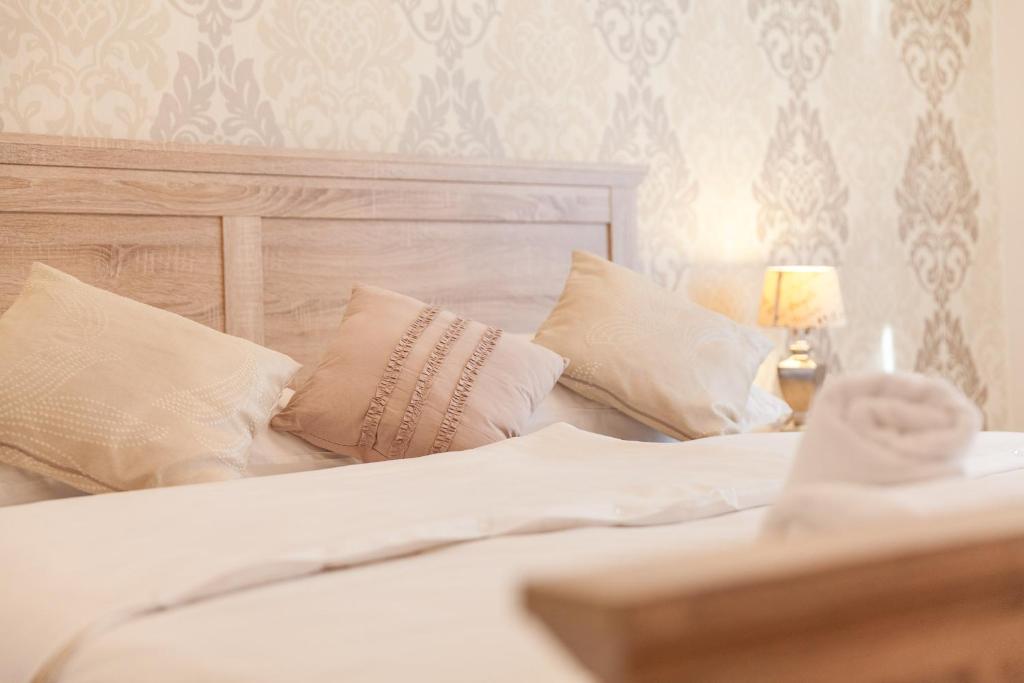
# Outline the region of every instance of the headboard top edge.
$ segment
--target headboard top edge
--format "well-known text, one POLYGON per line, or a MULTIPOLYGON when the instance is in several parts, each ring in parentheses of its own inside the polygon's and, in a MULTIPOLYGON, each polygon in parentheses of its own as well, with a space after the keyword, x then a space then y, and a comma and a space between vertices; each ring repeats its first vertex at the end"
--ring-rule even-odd
POLYGON ((530 183, 633 188, 646 176, 646 166, 613 163, 557 162, 523 160, 416 156, 216 144, 202 144, 13 133, 0 133, 0 164, 128 169, 302 176, 475 182, 530 183))

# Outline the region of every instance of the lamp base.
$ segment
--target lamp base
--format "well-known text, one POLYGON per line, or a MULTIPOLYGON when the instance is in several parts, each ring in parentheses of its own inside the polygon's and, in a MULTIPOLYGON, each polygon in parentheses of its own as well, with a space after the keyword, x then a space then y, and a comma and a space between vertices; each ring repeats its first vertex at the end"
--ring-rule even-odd
POLYGON ((815 393, 825 377, 827 368, 826 364, 816 362, 811 355, 811 348, 808 341, 801 339, 792 343, 789 348, 790 356, 779 362, 777 370, 782 395, 793 411, 793 425, 800 426, 805 423, 807 414, 815 393))

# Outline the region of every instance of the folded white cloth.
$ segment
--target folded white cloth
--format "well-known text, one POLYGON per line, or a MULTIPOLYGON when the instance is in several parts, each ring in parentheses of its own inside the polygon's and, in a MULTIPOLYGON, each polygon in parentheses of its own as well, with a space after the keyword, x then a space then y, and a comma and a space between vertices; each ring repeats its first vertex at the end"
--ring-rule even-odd
POLYGON ((943 478, 964 476, 964 457, 981 426, 980 410, 947 381, 915 374, 867 374, 836 378, 827 383, 816 398, 783 491, 765 523, 765 534, 787 534, 795 530, 847 526, 853 520, 869 520, 899 514, 901 503, 886 498, 888 486, 917 483, 943 478))

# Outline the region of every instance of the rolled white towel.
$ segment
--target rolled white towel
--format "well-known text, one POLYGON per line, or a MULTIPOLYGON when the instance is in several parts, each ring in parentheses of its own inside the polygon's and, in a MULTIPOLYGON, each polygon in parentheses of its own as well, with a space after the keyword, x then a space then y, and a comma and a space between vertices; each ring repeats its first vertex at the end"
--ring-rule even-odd
POLYGON ((906 503, 889 495, 893 487, 964 475, 964 458, 982 422, 979 410, 947 381, 914 374, 867 374, 837 378, 827 383, 816 398, 810 412, 808 422, 780 497, 766 518, 763 531, 765 535, 785 535, 816 530, 832 530, 901 515, 906 503))
POLYGON ((801 484, 826 481, 886 485, 963 475, 963 459, 981 425, 981 415, 976 406, 946 380, 908 373, 892 374, 877 373, 837 377, 826 383, 812 405, 807 425, 787 480, 787 488, 801 484))

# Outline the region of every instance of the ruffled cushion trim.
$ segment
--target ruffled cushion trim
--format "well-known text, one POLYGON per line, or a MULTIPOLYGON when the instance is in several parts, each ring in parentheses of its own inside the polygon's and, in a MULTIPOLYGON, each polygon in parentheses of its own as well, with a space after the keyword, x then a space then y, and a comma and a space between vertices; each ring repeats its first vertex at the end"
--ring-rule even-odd
POLYGON ((449 324, 432 350, 418 378, 403 416, 398 430, 390 448, 389 458, 403 458, 406 454, 434 380, 447 357, 451 348, 463 333, 467 325, 467 321, 461 318, 457 318, 449 324))
POLYGON ((502 330, 489 326, 483 333, 473 352, 463 368, 431 448, 430 453, 446 452, 450 447, 457 430, 477 376, 502 335, 502 330))
POLYGON ((405 362, 416 342, 438 313, 439 308, 427 305, 420 312, 404 333, 391 353, 384 371, 378 382, 374 395, 369 404, 361 426, 358 444, 360 448, 372 448, 376 441, 378 429, 389 398, 394 389, 405 362))

